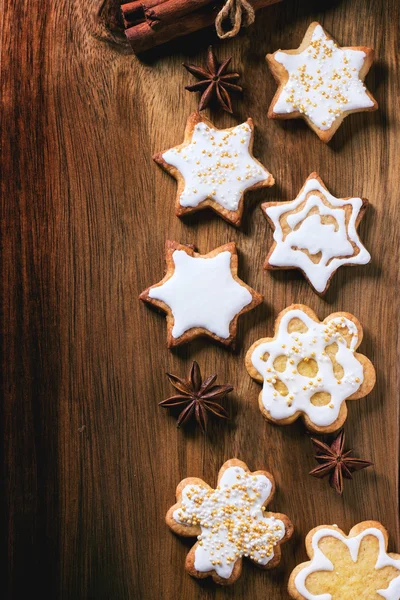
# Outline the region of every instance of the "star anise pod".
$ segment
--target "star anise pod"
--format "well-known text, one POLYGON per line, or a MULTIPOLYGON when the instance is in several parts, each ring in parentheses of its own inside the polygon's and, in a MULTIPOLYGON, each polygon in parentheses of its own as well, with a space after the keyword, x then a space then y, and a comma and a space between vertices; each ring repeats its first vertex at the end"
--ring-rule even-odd
POLYGON ((342 494, 344 486, 344 478, 348 479, 352 479, 352 473, 373 465, 372 462, 356 458, 351 456, 352 450, 344 452, 345 435, 342 429, 330 445, 324 443, 314 438, 310 438, 316 451, 315 458, 320 464, 309 473, 311 475, 320 479, 330 474, 329 484, 335 489, 337 493, 342 494))
POLYGON ((221 64, 218 63, 214 52, 212 46, 209 46, 206 64, 206 68, 190 64, 183 63, 183 66, 193 75, 201 81, 192 85, 186 86, 186 89, 191 92, 201 92, 201 97, 199 103, 199 111, 203 110, 209 105, 211 101, 216 101, 223 110, 232 114, 232 105, 230 95, 232 91, 242 92, 242 87, 234 83, 240 76, 238 73, 226 71, 233 57, 230 57, 221 64))
POLYGON ((234 388, 230 385, 213 385, 218 375, 214 374, 202 381, 199 365, 194 360, 187 379, 182 379, 169 373, 167 375, 171 383, 180 393, 160 402, 159 405, 165 408, 180 406, 184 407, 179 416, 177 422, 177 427, 181 426, 194 416, 202 431, 205 432, 207 426, 208 412, 219 418, 227 419, 228 415, 225 409, 215 401, 222 398, 234 388))

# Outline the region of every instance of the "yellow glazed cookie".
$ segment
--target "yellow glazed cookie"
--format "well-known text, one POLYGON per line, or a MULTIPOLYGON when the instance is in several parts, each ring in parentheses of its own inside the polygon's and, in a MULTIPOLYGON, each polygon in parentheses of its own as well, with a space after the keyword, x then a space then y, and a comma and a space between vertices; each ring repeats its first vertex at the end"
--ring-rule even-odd
POLYGON ((296 600, 383 600, 398 600, 400 596, 400 554, 387 553, 388 539, 387 531, 379 522, 367 521, 358 524, 352 528, 348 536, 336 526, 318 526, 306 536, 306 551, 311 560, 296 567, 290 577, 288 587, 289 595, 296 600))
POLYGON ((347 115, 358 112, 377 110, 378 104, 363 83, 373 61, 373 49, 365 47, 340 47, 318 23, 314 22, 309 27, 299 48, 294 50, 277 51, 272 54, 267 55, 266 59, 272 73, 279 86, 268 112, 268 118, 283 119, 303 118, 320 139, 326 142, 330 140, 347 115))
POLYGON ((350 313, 342 312, 333 313, 320 322, 315 313, 307 306, 300 304, 294 304, 282 311, 276 320, 274 337, 260 339, 253 344, 247 353, 245 363, 250 376, 264 385, 259 397, 259 406, 263 415, 268 421, 281 425, 291 424, 301 415, 308 429, 320 433, 329 433, 337 430, 342 426, 347 416, 346 400, 358 399, 368 394, 375 385, 375 370, 369 359, 356 351, 362 340, 363 333, 360 322, 350 313))
POLYGON ((281 554, 280 545, 290 538, 293 532, 293 527, 287 516, 279 513, 266 512, 266 507, 274 495, 275 485, 272 475, 265 471, 250 472, 246 464, 238 459, 232 459, 225 462, 219 471, 217 488, 213 489, 200 479, 191 477, 184 479, 178 486, 176 492, 177 503, 170 508, 166 516, 166 522, 175 534, 187 537, 197 537, 197 541, 188 554, 186 560, 186 569, 192 577, 201 578, 211 576, 216 583, 226 585, 234 583, 241 574, 243 557, 248 558, 261 568, 268 569, 275 567, 280 562, 281 554))
POLYGON ((250 117, 246 122, 231 128, 219 130, 209 121, 199 113, 193 113, 188 120, 183 144, 154 155, 153 159, 178 181, 176 204, 176 214, 180 217, 207 207, 213 210, 233 225, 240 226, 243 210, 243 200, 245 191, 274 185, 274 179, 264 166, 254 158, 252 153, 254 133, 253 121, 250 117))

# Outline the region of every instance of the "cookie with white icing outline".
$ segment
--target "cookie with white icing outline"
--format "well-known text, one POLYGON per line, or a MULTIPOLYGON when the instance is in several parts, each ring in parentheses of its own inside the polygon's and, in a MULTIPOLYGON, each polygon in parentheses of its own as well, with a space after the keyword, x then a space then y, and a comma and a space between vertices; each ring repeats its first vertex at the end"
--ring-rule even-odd
POLYGON ((207 119, 197 112, 190 115, 187 122, 183 143, 166 151, 155 154, 152 158, 177 180, 176 215, 180 217, 193 212, 209 207, 233 225, 239 226, 242 218, 245 191, 274 185, 274 178, 252 154, 254 134, 254 126, 251 118, 239 125, 226 129, 219 130, 207 119))
POLYGON ((301 270, 315 292, 321 295, 325 294, 336 271, 342 265, 352 266, 368 264, 371 256, 359 239, 357 228, 368 205, 368 199, 352 198, 339 199, 331 195, 318 174, 314 172, 308 178, 296 199, 288 202, 272 202, 262 204, 263 213, 274 231, 274 242, 265 261, 264 268, 270 270, 291 269, 295 268, 301 270))
POLYGON ((200 336, 207 336, 227 346, 234 344, 237 328, 238 317, 254 308, 262 302, 263 296, 242 281, 237 275, 238 265, 238 257, 235 243, 231 242, 217 248, 205 255, 198 254, 193 247, 180 244, 173 241, 166 241, 166 275, 160 282, 148 288, 140 295, 140 299, 158 308, 167 314, 168 347, 171 348, 200 336))
POLYGON ((279 86, 268 111, 268 117, 274 119, 284 119, 303 118, 320 139, 328 143, 347 115, 358 112, 375 111, 379 105, 363 83, 373 61, 374 51, 367 47, 340 47, 318 22, 312 22, 308 28, 299 49, 287 50, 279 50, 265 57, 273 75, 279 86))
POLYGON ((309 532, 306 538, 306 551, 311 560, 297 566, 291 574, 288 585, 288 593, 296 600, 378 600, 384 598, 388 600, 398 600, 400 596, 400 554, 387 553, 388 543, 388 531, 377 521, 364 521, 352 528, 348 536, 336 526, 319 526, 309 532))
POLYGON ((354 400, 365 396, 373 389, 376 379, 375 370, 369 359, 356 351, 362 340, 363 334, 361 325, 354 315, 346 312, 333 313, 320 322, 316 314, 307 306, 300 304, 294 304, 285 309, 278 316, 275 325, 275 334, 273 338, 264 338, 255 342, 246 354, 245 363, 250 376, 258 382, 263 384, 263 388, 259 395, 259 407, 263 415, 268 421, 280 425, 288 425, 301 417, 309 430, 319 433, 328 433, 338 430, 346 420, 347 414, 346 400, 354 400))
POLYGON ((216 583, 226 585, 234 583, 241 574, 243 557, 247 558, 263 569, 271 569, 279 564, 281 557, 281 544, 287 541, 293 533, 293 526, 288 517, 280 513, 266 512, 266 507, 273 497, 275 490, 274 478, 266 471, 251 472, 245 463, 235 458, 225 462, 219 471, 217 488, 213 490, 209 485, 199 478, 189 477, 180 482, 176 491, 177 503, 170 508, 166 516, 166 523, 177 535, 188 537, 197 537, 197 541, 187 555, 185 566, 190 575, 197 578, 205 578, 211 576, 216 583))

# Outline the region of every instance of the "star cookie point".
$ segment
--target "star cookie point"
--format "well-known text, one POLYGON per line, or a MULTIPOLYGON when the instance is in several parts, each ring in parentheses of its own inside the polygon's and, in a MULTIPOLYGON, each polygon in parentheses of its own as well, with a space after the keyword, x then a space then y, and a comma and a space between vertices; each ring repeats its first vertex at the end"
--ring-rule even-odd
POLYGON ((264 264, 265 269, 271 270, 295 268, 301 270, 315 292, 321 295, 325 294, 336 271, 340 266, 352 266, 368 264, 371 257, 359 238, 357 228, 368 205, 368 200, 361 198, 335 198, 328 190, 318 174, 314 172, 308 178, 296 199, 292 201, 265 203, 262 206, 263 213, 274 231, 273 236, 274 241, 264 264))
POLYGON ((347 115, 357 112, 377 110, 378 106, 376 101, 363 83, 373 61, 374 53, 372 49, 367 47, 340 47, 337 43, 323 28, 319 23, 314 22, 309 27, 299 48, 295 50, 279 50, 272 54, 267 55, 266 60, 273 75, 279 86, 268 111, 268 118, 282 119, 303 118, 321 139, 325 142, 330 140, 347 115))
POLYGON ((197 541, 188 554, 185 565, 190 575, 197 578, 212 577, 216 583, 226 585, 234 583, 241 574, 243 558, 247 558, 261 568, 270 569, 279 563, 281 555, 280 545, 289 539, 293 532, 293 527, 287 516, 279 513, 266 512, 266 507, 274 495, 275 485, 272 475, 266 471, 250 472, 246 464, 238 459, 232 459, 225 462, 219 471, 217 487, 214 489, 199 478, 187 478, 178 485, 176 493, 177 503, 169 509, 165 521, 176 534, 187 537, 197 537, 197 541))
POLYGON ((245 192, 252 189, 273 186, 274 178, 269 172, 252 154, 254 126, 251 118, 239 125, 226 129, 219 130, 207 119, 197 112, 192 114, 188 120, 183 143, 166 151, 154 155, 154 160, 177 180, 178 184, 176 203, 176 215, 181 216, 209 207, 233 225, 239 226, 242 218, 245 192))
POLYGON ((140 299, 159 308, 167 314, 168 347, 176 346, 200 336, 207 336, 227 346, 233 344, 236 334, 238 316, 252 309, 262 302, 263 297, 240 279, 237 274, 238 260, 236 245, 232 242, 219 247, 205 255, 198 254, 192 247, 169 241, 166 245, 167 274, 160 282, 148 288, 140 295, 140 299))

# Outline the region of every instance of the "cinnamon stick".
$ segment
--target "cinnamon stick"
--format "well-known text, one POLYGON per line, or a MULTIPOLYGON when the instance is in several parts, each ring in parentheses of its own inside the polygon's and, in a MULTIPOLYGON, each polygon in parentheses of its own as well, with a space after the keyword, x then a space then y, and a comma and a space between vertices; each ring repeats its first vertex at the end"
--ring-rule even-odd
MULTIPOLYGON (((141 22, 133 26, 129 26, 125 32, 127 38, 131 46, 135 53, 140 53, 179 37, 189 34, 213 24, 218 13, 223 5, 223 0, 208 0, 208 2, 199 9, 189 13, 184 14, 179 18, 160 23, 155 27, 150 26, 148 21, 141 22)), ((251 0, 251 4, 255 10, 262 8, 280 1, 281 0, 251 0)), ((166 0, 161 4, 170 4, 170 9, 179 7, 182 8, 182 4, 181 0, 166 0)), ((150 8, 149 4, 156 0, 146 0, 143 4, 150 8)))
POLYGON ((169 0, 162 3, 158 3, 154 6, 149 6, 148 2, 144 2, 143 5, 145 18, 149 25, 155 29, 163 27, 180 18, 186 15, 194 12, 201 8, 210 4, 210 0, 169 0))
POLYGON ((137 23, 143 22, 145 19, 145 10, 148 9, 149 10, 153 7, 161 5, 168 2, 168 0, 147 0, 144 2, 141 0, 133 0, 133 1, 121 4, 121 10, 124 23, 125 27, 127 28, 137 23))

